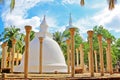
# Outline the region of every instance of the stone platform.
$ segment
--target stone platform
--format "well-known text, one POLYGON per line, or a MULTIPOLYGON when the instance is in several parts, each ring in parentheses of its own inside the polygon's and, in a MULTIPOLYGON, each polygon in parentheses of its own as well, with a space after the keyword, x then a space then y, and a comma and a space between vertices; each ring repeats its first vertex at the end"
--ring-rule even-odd
POLYGON ((90 77, 90 73, 76 74, 75 73, 75 77, 71 77, 71 75, 69 74, 29 74, 29 77, 26 79, 24 78, 24 74, 20 73, 22 74, 18 73, 20 74, 12 73, 4 73, 0 74, 0 79, 6 80, 120 80, 120 73, 115 73, 111 75, 107 73, 106 72, 104 76, 100 76, 100 73, 95 73, 95 76, 94 77, 90 77))

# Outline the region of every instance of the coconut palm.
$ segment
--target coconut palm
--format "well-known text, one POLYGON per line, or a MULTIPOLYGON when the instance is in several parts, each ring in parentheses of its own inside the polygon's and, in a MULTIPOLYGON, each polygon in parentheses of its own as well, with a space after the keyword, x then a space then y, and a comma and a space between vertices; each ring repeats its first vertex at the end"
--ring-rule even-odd
POLYGON ((36 32, 32 31, 30 33, 30 41, 34 39, 35 35, 35 33, 36 32))
MULTIPOLYGON (((4 35, 3 33, 4 37, 4 41, 7 41, 8 43, 9 48, 13 47, 12 46, 12 39, 18 39, 19 36, 18 36, 20 33, 20 29, 19 28, 15 28, 15 26, 11 26, 4 29, 4 35)), ((9 49, 8 48, 8 50, 9 50, 9 49)))
POLYGON ((61 32, 57 31, 58 32, 53 33, 53 38, 61 47, 61 45, 63 41, 63 34, 61 32))

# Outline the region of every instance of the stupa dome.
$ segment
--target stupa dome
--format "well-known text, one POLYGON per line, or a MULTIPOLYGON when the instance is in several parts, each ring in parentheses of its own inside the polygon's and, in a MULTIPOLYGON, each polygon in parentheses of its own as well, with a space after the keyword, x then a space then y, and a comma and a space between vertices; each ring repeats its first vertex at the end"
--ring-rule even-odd
MULTIPOLYGON (((56 72, 54 71, 63 72, 67 72, 67 66, 65 62, 65 59, 60 47, 59 47, 58 43, 48 36, 47 35, 47 34, 43 32, 47 32, 46 21, 45 23, 44 21, 45 25, 42 23, 41 22, 43 30, 42 28, 40 31, 41 32, 37 32, 35 35, 35 37, 30 43, 30 48, 29 59, 28 68, 28 72, 39 72, 39 62, 40 56, 39 58, 40 52, 40 46, 39 37, 43 37, 43 50, 42 54, 43 52, 42 56, 43 62, 42 61, 43 65, 42 63, 43 70, 41 71, 46 72, 56 72), (45 26, 45 30, 44 28, 45 26), (42 30, 44 31, 41 31, 42 30)), ((20 64, 21 65, 19 65, 15 67, 14 68, 14 72, 24 72, 24 53, 20 64)), ((45 16, 43 20, 43 21, 45 20, 45 16)))

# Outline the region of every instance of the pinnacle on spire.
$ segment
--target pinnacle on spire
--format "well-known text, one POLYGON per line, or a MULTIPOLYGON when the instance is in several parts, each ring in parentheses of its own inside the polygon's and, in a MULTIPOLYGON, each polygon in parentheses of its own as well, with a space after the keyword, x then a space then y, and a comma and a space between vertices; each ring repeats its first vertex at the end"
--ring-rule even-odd
POLYGON ((70 14, 69 23, 69 27, 73 26, 72 25, 72 21, 71 12, 70 14))
POLYGON ((48 28, 48 26, 46 20, 46 16, 44 14, 44 17, 40 25, 40 32, 46 32, 48 28))
POLYGON ((44 15, 43 21, 46 22, 46 15, 44 15))

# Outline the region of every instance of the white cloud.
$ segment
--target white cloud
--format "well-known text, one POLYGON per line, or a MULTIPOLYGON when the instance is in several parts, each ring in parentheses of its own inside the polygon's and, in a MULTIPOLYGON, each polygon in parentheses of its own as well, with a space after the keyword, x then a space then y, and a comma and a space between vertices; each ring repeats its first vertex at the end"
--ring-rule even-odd
POLYGON ((34 31, 36 31, 36 29, 40 24, 40 18, 36 16, 33 17, 29 19, 25 19, 21 16, 14 15, 8 14, 5 18, 5 26, 8 27, 11 25, 15 25, 16 27, 22 29, 20 30, 24 31, 24 26, 27 25, 31 25, 34 31))
POLYGON ((93 17, 94 22, 100 25, 104 25, 107 29, 112 30, 116 31, 114 32, 119 32, 120 30, 120 17, 119 13, 120 15, 120 10, 119 9, 120 5, 116 5, 115 8, 116 9, 114 9, 111 11, 110 11, 106 8, 104 9, 100 12, 99 12, 94 16, 93 17))
POLYGON ((78 21, 74 23, 76 27, 78 27, 79 28, 81 33, 86 33, 88 31, 86 30, 92 29, 92 26, 96 24, 92 23, 92 21, 88 16, 87 18, 81 19, 78 20, 78 21))
POLYGON ((0 42, 0 46, 2 43, 4 42, 0 42))
MULTIPOLYGON (((93 16, 89 16, 87 17, 81 18, 75 22, 73 24, 80 29, 80 33, 83 37, 85 40, 86 36, 84 36, 85 33, 86 35, 88 30, 92 30, 94 26, 99 25, 97 26, 102 25, 104 26, 104 27, 110 31, 113 31, 118 33, 119 31, 120 33, 120 17, 119 13, 120 15, 120 10, 119 9, 120 5, 116 5, 114 10, 110 11, 110 10, 107 9, 109 8, 105 8, 101 9, 101 11, 100 12, 96 12, 93 16)), ((115 35, 114 35, 114 36, 118 37, 115 35)))
POLYGON ((62 0, 62 3, 65 4, 80 4, 80 0, 62 0))
POLYGON ((57 21, 54 17, 50 16, 52 17, 49 16, 45 18, 47 19, 46 20, 49 27, 56 27, 57 25, 57 21))
POLYGON ((51 2, 55 0, 19 0, 21 1, 16 1, 14 10, 13 10, 11 14, 8 8, 6 8, 7 5, 8 7, 8 3, 9 2, 5 3, 5 5, 6 10, 4 12, 3 10, 2 17, 2 18, 4 22, 5 26, 15 25, 15 26, 19 28, 23 31, 24 30, 24 26, 29 24, 30 25, 34 27, 32 27, 34 31, 39 31, 35 28, 39 27, 40 23, 40 18, 36 16, 34 16, 30 18, 26 18, 28 14, 27 15, 27 11, 38 4, 38 3, 43 2, 51 2))
POLYGON ((116 5, 116 8, 114 10, 110 11, 109 12, 108 8, 105 8, 101 11, 96 13, 95 15, 80 19, 78 21, 74 23, 79 29, 80 27, 81 33, 85 33, 87 30, 91 29, 96 25, 102 25, 109 30, 114 30, 115 32, 119 32, 120 30, 120 17, 119 13, 120 15, 120 10, 119 9, 120 5, 116 5))

